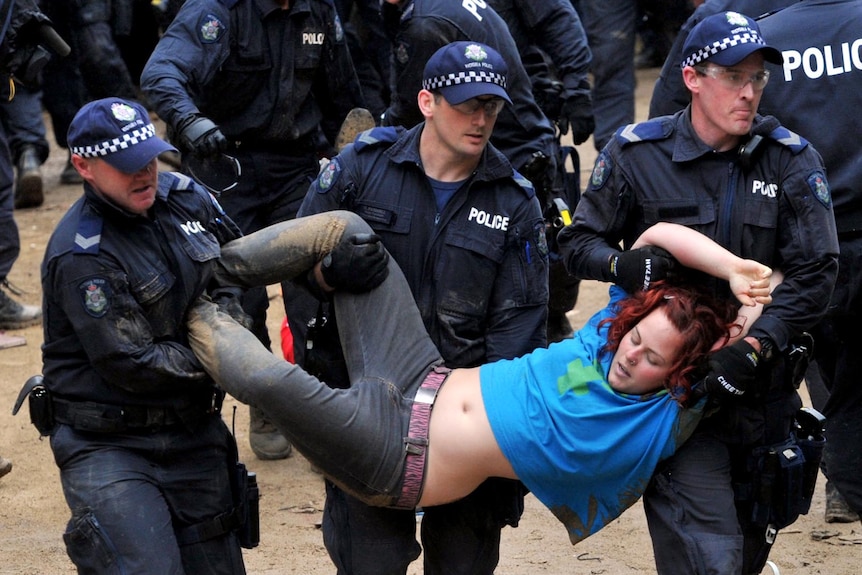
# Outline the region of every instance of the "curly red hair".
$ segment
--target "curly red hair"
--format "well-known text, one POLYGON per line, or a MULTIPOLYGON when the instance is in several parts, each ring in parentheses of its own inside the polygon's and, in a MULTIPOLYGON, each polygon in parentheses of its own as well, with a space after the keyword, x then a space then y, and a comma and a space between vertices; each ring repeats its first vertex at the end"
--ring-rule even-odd
POLYGON ((730 302, 722 302, 688 287, 680 287, 658 282, 650 289, 632 294, 618 302, 615 308, 616 315, 601 322, 598 327, 608 325, 607 343, 603 349, 611 354, 616 352, 624 336, 639 322, 657 308, 662 308, 673 326, 681 332, 684 343, 670 369, 665 386, 679 403, 683 404, 691 392, 691 374, 704 362, 716 342, 729 340, 731 329, 735 327, 738 306, 730 302))

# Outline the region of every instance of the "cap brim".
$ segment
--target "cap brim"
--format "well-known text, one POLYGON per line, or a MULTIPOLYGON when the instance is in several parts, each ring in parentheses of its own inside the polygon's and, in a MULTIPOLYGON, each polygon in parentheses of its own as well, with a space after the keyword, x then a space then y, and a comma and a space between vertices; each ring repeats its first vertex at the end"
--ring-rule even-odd
POLYGON ((440 88, 440 91, 448 103, 453 104, 459 104, 472 98, 484 96, 495 96, 503 99, 510 104, 512 103, 506 91, 502 86, 489 82, 472 82, 455 85, 440 88))
POLYGON ((742 44, 724 50, 708 58, 707 61, 714 63, 721 66, 732 66, 737 64, 754 52, 760 51, 763 54, 765 61, 778 65, 783 64, 784 60, 780 51, 772 47, 761 44, 742 44))
POLYGON ((163 140, 157 137, 152 137, 145 140, 141 141, 128 148, 101 156, 102 159, 116 169, 124 173, 129 174, 135 173, 141 170, 145 167, 156 157, 165 152, 177 152, 177 149, 163 140))

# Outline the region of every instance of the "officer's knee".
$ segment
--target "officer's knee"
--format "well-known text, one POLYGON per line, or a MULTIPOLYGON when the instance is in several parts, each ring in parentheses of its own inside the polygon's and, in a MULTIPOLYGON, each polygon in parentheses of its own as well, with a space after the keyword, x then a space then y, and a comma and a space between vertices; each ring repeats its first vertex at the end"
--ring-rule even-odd
POLYGON ((109 537, 102 528, 91 509, 85 508, 74 513, 63 536, 66 545, 67 553, 80 572, 93 573, 100 573, 108 575, 122 573, 121 559, 118 555, 109 537))

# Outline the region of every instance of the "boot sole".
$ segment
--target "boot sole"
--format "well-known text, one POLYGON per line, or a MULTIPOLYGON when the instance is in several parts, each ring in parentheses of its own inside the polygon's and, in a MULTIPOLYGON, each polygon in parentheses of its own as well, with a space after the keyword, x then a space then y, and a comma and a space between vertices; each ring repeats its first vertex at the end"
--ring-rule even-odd
POLYGON ((375 127, 375 121, 370 111, 364 108, 353 108, 347 115, 340 128, 335 140, 334 144, 336 151, 341 152, 346 146, 354 141, 359 134, 375 127))
POLYGON ((0 320, 0 330, 12 330, 21 329, 39 324, 43 318, 40 315, 39 317, 23 320, 10 321, 6 320, 0 320))

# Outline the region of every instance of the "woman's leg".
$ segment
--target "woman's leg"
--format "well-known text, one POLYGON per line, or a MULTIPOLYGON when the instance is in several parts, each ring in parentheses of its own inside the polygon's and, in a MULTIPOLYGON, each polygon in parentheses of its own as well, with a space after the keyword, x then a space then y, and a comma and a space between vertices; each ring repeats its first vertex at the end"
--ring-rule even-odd
MULTIPOLYGON (((218 384, 237 399, 261 407, 301 452, 342 487, 371 504, 392 505, 397 498, 403 470, 405 437, 411 412, 413 395, 432 367, 442 361, 426 332, 405 279, 394 261, 390 260, 389 276, 381 286, 365 294, 336 293, 335 298, 339 327, 352 385, 348 390, 332 389, 298 367, 274 356, 252 335, 208 303, 199 303, 190 314, 189 326, 192 348, 218 384)), ((347 217, 332 213, 307 219, 293 220, 263 243, 257 256, 246 241, 241 254, 229 262, 233 274, 241 266, 259 279, 266 273, 264 259, 274 262, 279 271, 295 276, 306 271, 345 236, 368 231, 367 225, 352 213, 347 217)), ((274 283, 283 278, 269 276, 274 283)))

